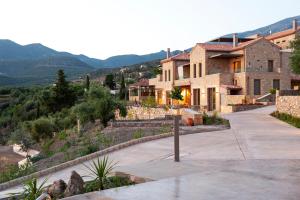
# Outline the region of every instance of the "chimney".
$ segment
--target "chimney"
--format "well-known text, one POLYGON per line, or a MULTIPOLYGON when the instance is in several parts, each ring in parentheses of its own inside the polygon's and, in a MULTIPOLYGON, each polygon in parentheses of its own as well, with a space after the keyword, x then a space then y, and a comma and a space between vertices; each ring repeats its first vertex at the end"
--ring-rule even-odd
POLYGON ((292 27, 294 31, 295 29, 295 32, 298 28, 298 24, 297 19, 294 19, 292 23, 292 27))
POLYGON ((234 33, 233 36, 233 47, 237 47, 238 43, 238 40, 237 33, 234 33))
POLYGON ((170 48, 167 48, 167 59, 171 57, 171 55, 170 48))

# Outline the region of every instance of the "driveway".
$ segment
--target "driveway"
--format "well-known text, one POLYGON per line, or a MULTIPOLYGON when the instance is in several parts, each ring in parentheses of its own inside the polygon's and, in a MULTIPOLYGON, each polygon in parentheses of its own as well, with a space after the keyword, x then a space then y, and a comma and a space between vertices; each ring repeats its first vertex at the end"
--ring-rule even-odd
MULTIPOLYGON (((119 162, 117 170, 144 177, 150 178, 156 181, 123 188, 116 190, 114 189, 99 193, 93 193, 70 198, 74 199, 99 199, 99 196, 105 196, 114 199, 150 199, 266 199, 300 199, 300 130, 278 120, 269 115, 275 108, 271 106, 255 110, 229 114, 224 116, 231 122, 231 129, 227 130, 180 136, 181 162, 177 163, 173 162, 173 138, 167 138, 136 145, 110 154, 109 158, 119 162)), ((68 181, 71 171, 75 170, 82 175, 87 175, 86 171, 82 165, 76 165, 51 175, 49 182, 59 179, 68 181)), ((21 187, 16 187, 0 192, 0 198, 8 193, 17 191, 21 187)))

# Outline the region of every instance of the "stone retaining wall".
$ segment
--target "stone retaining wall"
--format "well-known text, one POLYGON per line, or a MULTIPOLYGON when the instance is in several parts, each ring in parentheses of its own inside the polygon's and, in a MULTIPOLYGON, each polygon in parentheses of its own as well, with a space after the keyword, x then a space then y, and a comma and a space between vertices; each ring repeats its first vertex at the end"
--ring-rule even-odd
POLYGON ((0 191, 4 190, 11 187, 24 183, 24 182, 33 178, 45 176, 75 165, 80 164, 86 161, 88 161, 107 154, 116 151, 133 145, 150 141, 163 138, 169 137, 173 135, 173 131, 168 133, 160 134, 161 135, 149 136, 132 140, 127 142, 116 145, 100 151, 81 157, 61 164, 50 168, 33 173, 29 175, 12 180, 4 183, 0 184, 0 191))
POLYGON ((119 120, 121 121, 117 121, 109 122, 109 126, 112 127, 161 127, 166 125, 171 126, 173 126, 174 121, 172 120, 119 120))
POLYGON ((118 112, 116 112, 115 116, 116 120, 144 120, 155 119, 160 118, 161 119, 165 118, 166 115, 172 115, 176 114, 177 111, 176 110, 160 108, 147 108, 139 106, 128 106, 127 109, 127 116, 124 118, 120 116, 118 112))
POLYGON ((282 113, 286 113, 296 117, 300 117, 300 96, 277 96, 276 101, 276 103, 277 111, 282 113))

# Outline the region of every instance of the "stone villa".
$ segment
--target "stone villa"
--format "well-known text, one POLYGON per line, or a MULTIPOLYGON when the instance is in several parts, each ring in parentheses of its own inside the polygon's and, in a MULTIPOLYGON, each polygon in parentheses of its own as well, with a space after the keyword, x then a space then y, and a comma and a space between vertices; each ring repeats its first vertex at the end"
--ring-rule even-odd
POLYGON ((270 89, 300 89, 300 76, 291 73, 289 65, 289 58, 291 54, 291 49, 289 49, 289 44, 300 31, 297 21, 294 19, 292 29, 280 32, 263 37, 259 35, 255 35, 245 38, 238 38, 237 34, 233 34, 233 38, 222 37, 212 40, 206 43, 197 43, 189 53, 184 53, 170 57, 170 48, 167 52, 167 58, 161 61, 162 69, 162 74, 157 75, 157 77, 149 80, 149 87, 155 88, 155 97, 158 104, 178 104, 190 107, 190 106, 210 111, 224 111, 227 105, 247 103, 253 103, 258 98, 269 93, 270 89), (184 98, 183 101, 176 102, 172 102, 169 96, 170 92, 174 87, 180 87, 184 98))

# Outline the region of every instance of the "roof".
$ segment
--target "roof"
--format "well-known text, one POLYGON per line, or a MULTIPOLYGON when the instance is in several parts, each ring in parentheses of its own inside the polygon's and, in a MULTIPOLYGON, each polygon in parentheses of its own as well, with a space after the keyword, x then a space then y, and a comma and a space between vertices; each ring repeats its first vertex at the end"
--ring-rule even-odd
MULTIPOLYGON (((232 44, 220 44, 204 43, 200 43, 196 44, 198 45, 209 51, 217 51, 228 52, 240 50, 263 39, 265 39, 264 37, 260 37, 255 39, 245 42, 237 44, 239 45, 235 47, 234 48, 232 44)), ((270 44, 277 46, 275 47, 281 48, 277 45, 272 43, 270 44)))
POLYGON ((300 27, 298 27, 297 30, 291 29, 290 29, 283 31, 272 34, 268 36, 266 36, 266 39, 271 40, 277 39, 283 37, 291 35, 296 33, 296 32, 300 30, 300 27))
POLYGON ((139 87, 144 86, 149 86, 149 79, 142 78, 144 79, 141 79, 137 82, 133 84, 129 85, 129 87, 138 87, 141 86, 139 87))
POLYGON ((189 61, 190 59, 190 54, 185 52, 184 53, 178 54, 169 58, 162 60, 161 63, 163 63, 171 61, 189 61))
POLYGON ((198 45, 209 51, 231 51, 233 47, 232 44, 221 44, 205 43, 200 43, 196 44, 198 45))

